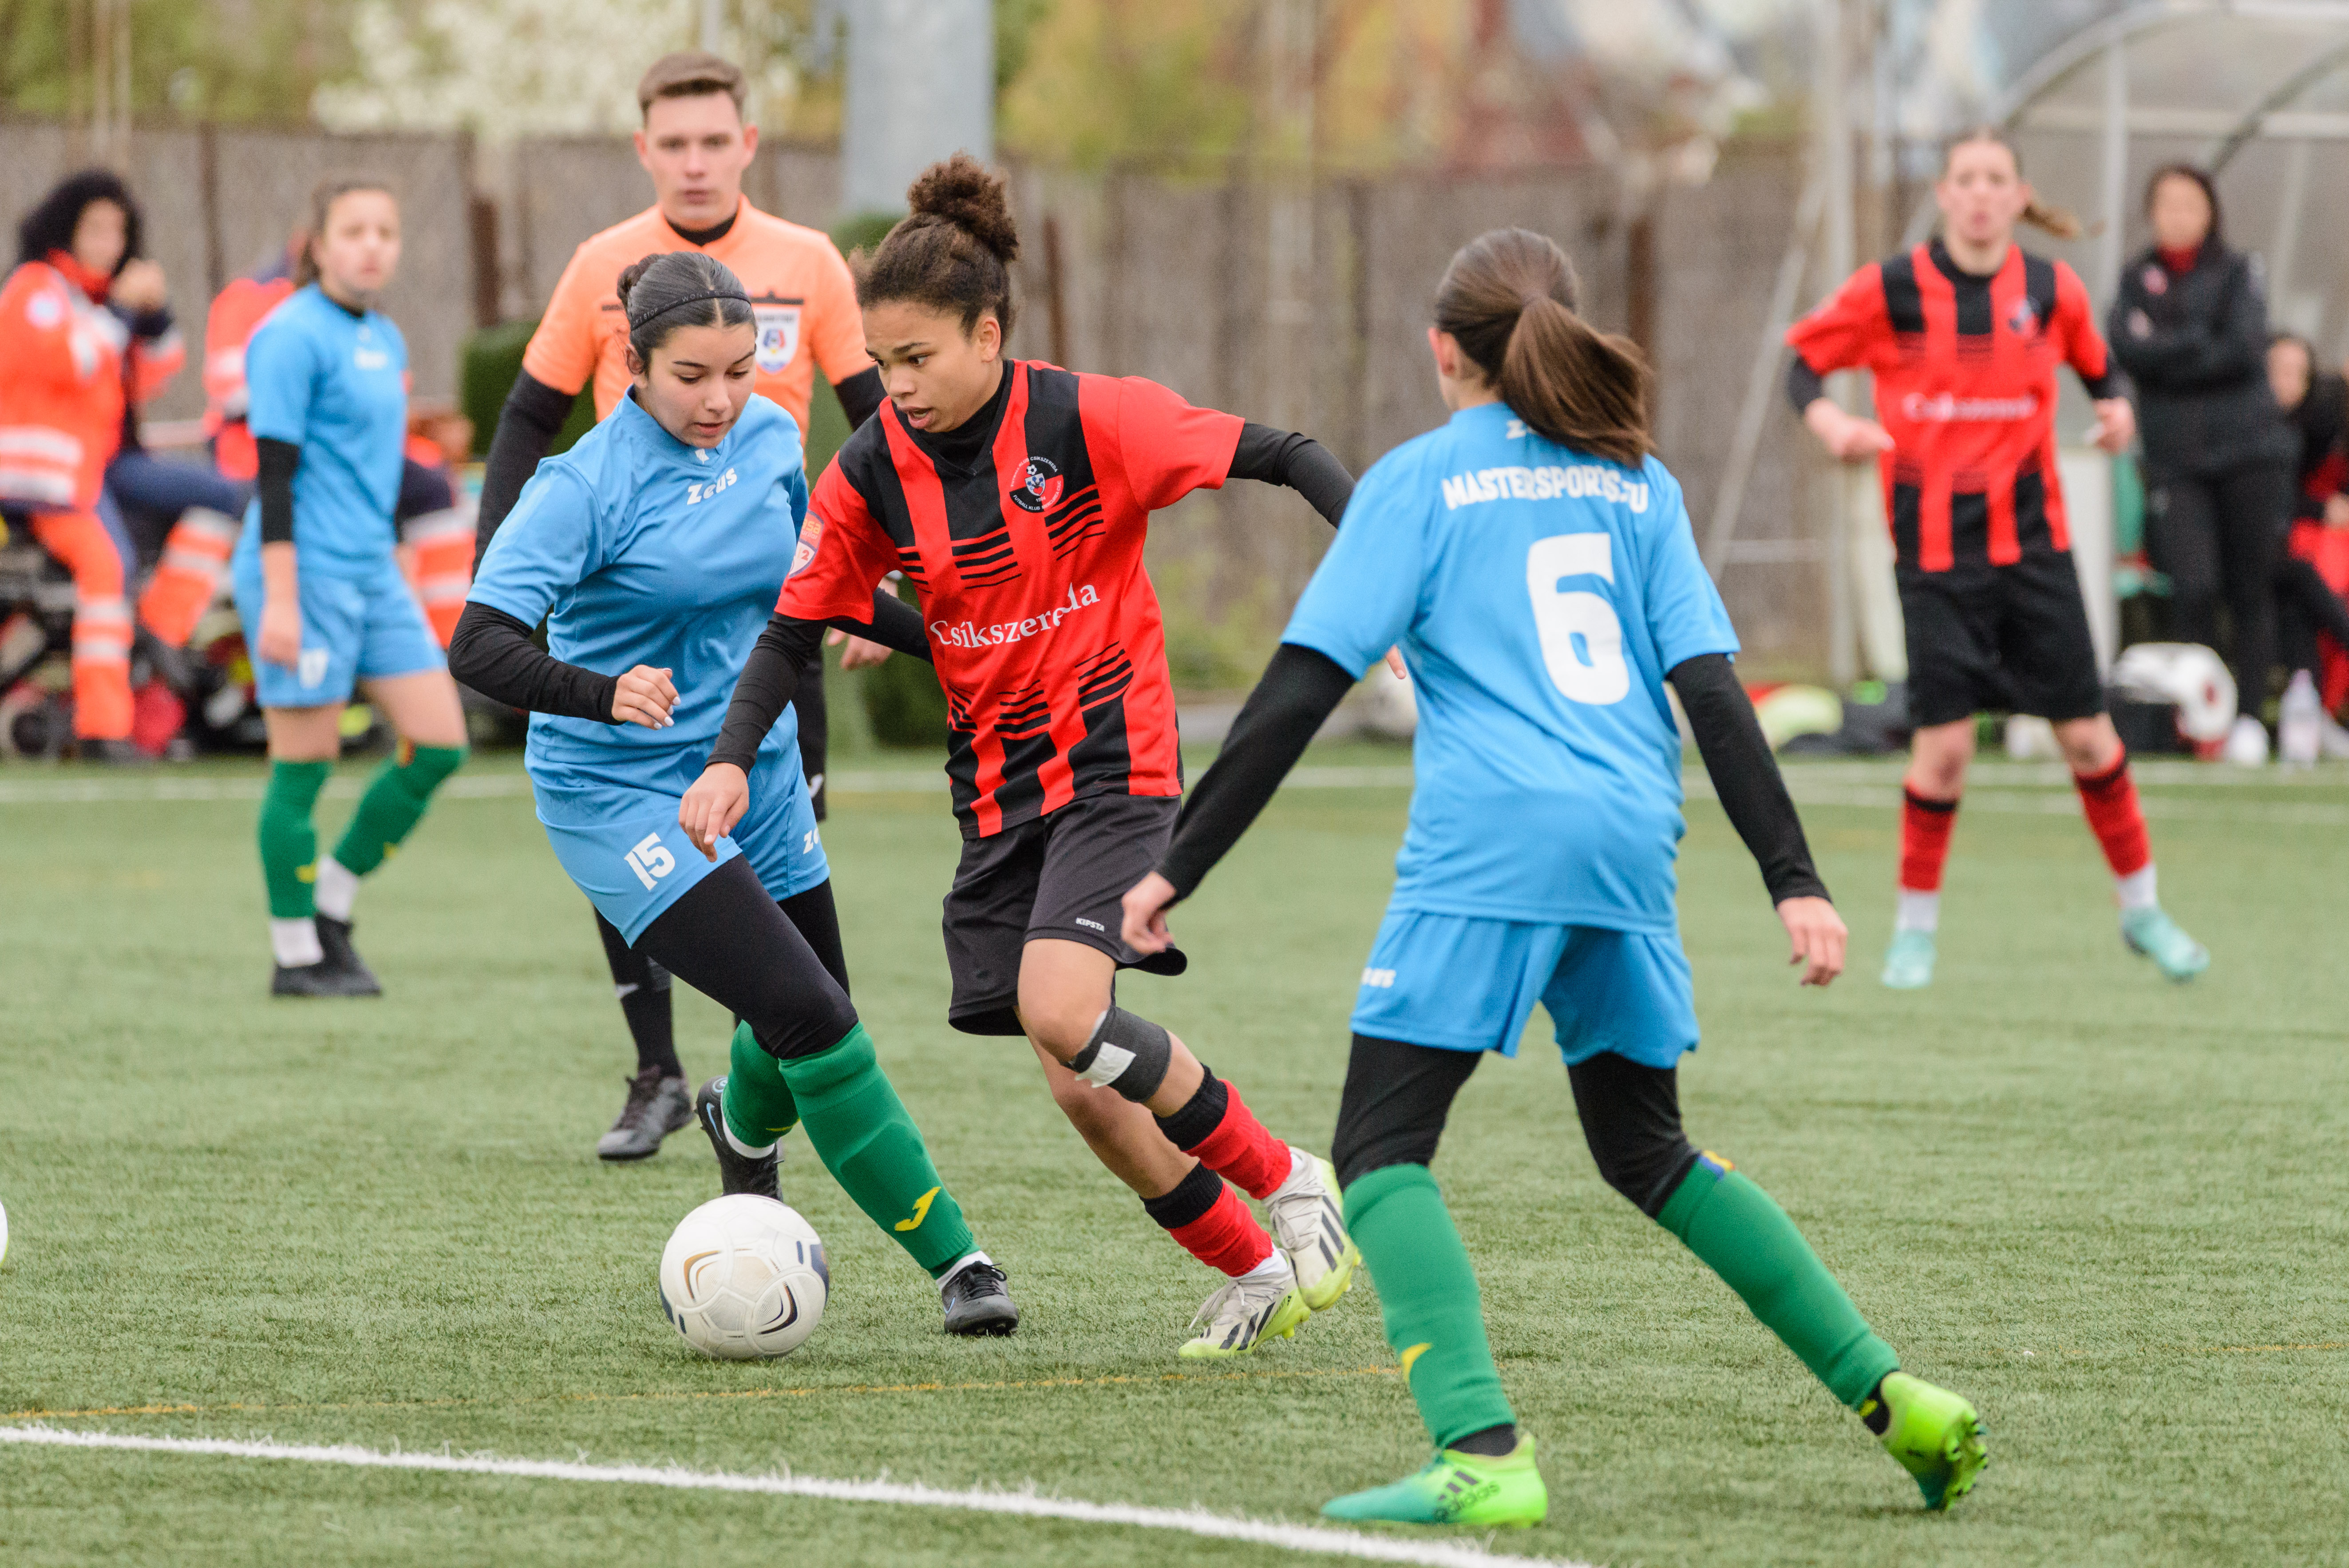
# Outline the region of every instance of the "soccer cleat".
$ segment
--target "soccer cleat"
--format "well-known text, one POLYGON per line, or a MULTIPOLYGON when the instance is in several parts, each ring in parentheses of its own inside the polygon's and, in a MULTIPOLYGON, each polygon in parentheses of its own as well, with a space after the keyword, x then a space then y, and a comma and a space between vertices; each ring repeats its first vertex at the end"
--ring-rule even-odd
POLYGON ((1004 1272, 982 1260, 969 1264, 951 1274, 940 1287, 946 1333, 965 1336, 1002 1336, 1013 1334, 1019 1325, 1019 1312, 1008 1290, 1004 1272))
POLYGON ((1276 1241, 1293 1266, 1299 1291, 1308 1307, 1315 1313, 1329 1310, 1346 1294, 1361 1257, 1344 1229, 1336 1171, 1329 1161, 1291 1145, 1292 1167, 1288 1178, 1264 1202, 1276 1241))
POLYGON ((721 1075, 706 1082, 694 1099, 693 1114, 710 1140, 720 1169, 722 1195, 748 1194, 780 1200, 778 1172, 781 1161, 780 1140, 773 1150, 760 1158, 740 1153, 728 1137, 723 1119, 722 1101, 727 1078, 721 1075))
MULTIPOLYGON (((1889 1412, 1889 1423, 1880 1439, 1884 1447, 1916 1480, 1929 1510, 1945 1511, 1971 1491, 1988 1460, 1976 1409, 1961 1397, 1897 1370, 1886 1377, 1879 1387, 1889 1412)), ((1863 1405, 1862 1416, 1872 1413, 1863 1405)))
POLYGON ((352 944, 353 922, 318 914, 314 921, 326 963, 340 969, 351 977, 357 988, 343 994, 361 995, 379 995, 381 992, 379 982, 357 954, 352 944))
POLYGON ((1249 1354, 1268 1339, 1291 1337, 1311 1312, 1297 1284, 1296 1270, 1278 1250, 1271 1256, 1281 1264, 1279 1271, 1259 1279, 1246 1277, 1230 1279, 1209 1296, 1193 1320, 1194 1328, 1205 1324, 1206 1329, 1181 1346, 1177 1354, 1185 1358, 1220 1358, 1249 1354))
POLYGON ((1534 1438, 1520 1430, 1517 1445, 1507 1456, 1491 1457, 1448 1449, 1438 1453, 1423 1470, 1391 1484, 1337 1498, 1322 1506, 1321 1515, 1334 1520, 1480 1527, 1531 1527, 1544 1522, 1547 1503, 1546 1488, 1536 1463, 1534 1438))
POLYGON ((2250 767, 2265 767, 2270 759, 2269 738, 2263 724, 2257 718, 2246 714, 2238 717, 2222 744, 2223 760, 2233 765, 2250 767))
POLYGON ((326 961, 298 966, 274 965, 270 994, 282 997, 361 997, 380 995, 380 988, 365 971, 354 973, 326 961))
POLYGON ((2209 967, 2209 951, 2184 931, 2158 906, 2124 911, 2120 920, 2121 937, 2130 951, 2152 959, 2166 977, 2178 983, 2191 980, 2209 967))
POLYGON ((646 1068, 626 1081, 628 1092, 624 1108, 611 1129, 600 1138, 595 1148, 598 1157, 610 1162, 642 1160, 657 1153, 665 1137, 694 1119, 694 1110, 683 1077, 663 1077, 658 1067, 646 1068))
POLYGON ((1934 933, 1915 930, 1899 930, 1895 934, 1886 955, 1880 981, 1886 987, 1899 989, 1921 989, 1931 984, 1937 955, 1934 933))

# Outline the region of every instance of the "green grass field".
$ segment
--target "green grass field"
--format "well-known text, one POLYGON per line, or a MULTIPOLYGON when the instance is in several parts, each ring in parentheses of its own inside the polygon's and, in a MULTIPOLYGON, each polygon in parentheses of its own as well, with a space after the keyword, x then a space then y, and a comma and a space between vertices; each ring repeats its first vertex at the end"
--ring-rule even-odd
MULTIPOLYGON (((697 1132, 635 1168, 595 1161, 628 1058, 587 913, 535 829, 511 757, 480 758, 361 900, 361 942, 389 993, 378 1004, 269 1002, 248 767, 119 781, 24 768, 0 772, 0 1189, 11 1235, 0 1278, 0 1424, 67 1429, 986 1486, 1309 1523, 1319 1501, 1419 1463, 1422 1434, 1382 1345, 1371 1290, 1235 1370, 1195 1371, 1171 1355, 1211 1278, 1165 1241, 1056 1116, 1023 1046, 950 1034, 936 913, 957 846, 941 792, 844 795, 828 828, 859 1002, 896 1082, 1028 1315, 1012 1341, 947 1341, 927 1281, 856 1215, 796 1138, 784 1188, 829 1241, 837 1291, 819 1335, 782 1362, 719 1366, 688 1354, 657 1309, 653 1266, 670 1226, 716 1185, 697 1132)), ((1797 992, 1752 865, 1711 803, 1692 804, 1681 903, 1708 1042, 1682 1070, 1690 1130, 1776 1194, 1911 1369, 1969 1393, 1990 1423, 1993 1468, 1953 1516, 1922 1515, 1911 1483, 1713 1277, 1596 1180, 1546 1036, 1471 1082, 1437 1167, 1478 1264, 1506 1385, 1544 1449, 1551 1522, 1494 1550, 1612 1564, 2349 1563, 2349 971, 2339 952, 2349 777, 2149 784, 2165 901, 2217 955, 2203 982, 2171 989, 2116 944, 2102 865, 2059 777, 2011 769, 1978 791, 1958 830, 1937 988, 1900 996, 1876 985, 1895 846, 1891 770, 1821 764, 1797 772, 1816 848, 1857 935, 1852 973, 1827 995, 1797 992)), ((1270 1563, 1330 1560, 1133 1528, 769 1496, 0 1444, 0 1560, 9 1563, 1270 1563)), ((1128 1004, 1177 1029, 1278 1130, 1326 1147, 1345 1063, 1345 1014, 1389 879, 1402 789, 1293 789, 1177 923, 1192 974, 1128 982, 1128 1004)), ((719 1069, 725 1019, 680 987, 679 1034, 689 1071, 719 1069)), ((1311 758, 1393 769, 1399 753, 1311 758)))

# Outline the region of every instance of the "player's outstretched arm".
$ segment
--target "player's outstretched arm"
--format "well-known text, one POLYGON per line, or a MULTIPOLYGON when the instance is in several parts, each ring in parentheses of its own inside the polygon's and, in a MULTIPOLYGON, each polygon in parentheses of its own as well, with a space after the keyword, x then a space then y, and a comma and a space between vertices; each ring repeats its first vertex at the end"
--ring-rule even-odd
POLYGON ((1138 952, 1156 953, 1170 945, 1164 910, 1189 894, 1256 820, 1319 729, 1354 684, 1355 676, 1318 650, 1283 643, 1242 708, 1217 758, 1185 801, 1172 841, 1155 870, 1125 895, 1123 940, 1138 952))
POLYGON ((1792 944, 1792 962, 1804 966, 1803 985, 1826 985, 1842 968, 1847 932, 1813 863, 1802 825, 1751 704, 1727 655, 1716 653, 1689 657, 1669 672, 1724 811, 1754 858, 1792 944))
POLYGON ((1332 453, 1310 437, 1247 421, 1243 427, 1227 476, 1291 488, 1307 500, 1332 528, 1338 527, 1354 487, 1354 477, 1332 453))

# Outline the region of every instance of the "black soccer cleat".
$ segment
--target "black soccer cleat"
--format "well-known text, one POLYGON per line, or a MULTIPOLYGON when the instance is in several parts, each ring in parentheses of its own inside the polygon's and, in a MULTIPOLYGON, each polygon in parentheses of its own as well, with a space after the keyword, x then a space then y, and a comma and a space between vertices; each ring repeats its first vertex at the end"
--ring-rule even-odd
POLYGON ((334 994, 351 995, 381 995, 380 984, 352 945, 353 923, 319 914, 313 918, 326 965, 343 973, 350 988, 334 994))
POLYGON ((952 1275, 941 1287, 945 1330, 949 1334, 966 1336, 999 1336, 1012 1335, 1018 1326, 1020 1313, 1008 1291, 1004 1272, 984 1261, 971 1264, 952 1275))
POLYGON ((712 1145, 720 1170, 722 1195, 745 1193, 780 1201, 778 1172, 781 1161, 780 1142, 774 1151, 758 1159, 739 1153, 728 1136, 723 1119, 722 1099, 727 1078, 722 1075, 705 1082, 694 1099, 693 1112, 712 1145))
POLYGON ((692 1121, 694 1114, 688 1092, 688 1080, 681 1076, 664 1077, 659 1068, 653 1066, 627 1079, 628 1091, 623 1109, 610 1130, 599 1139, 596 1148, 598 1157, 608 1161, 629 1161, 647 1158, 657 1152, 664 1138, 692 1121))
POLYGON ((300 966, 275 965, 270 988, 273 997, 357 997, 380 995, 380 987, 362 970, 357 974, 335 965, 330 960, 300 966))

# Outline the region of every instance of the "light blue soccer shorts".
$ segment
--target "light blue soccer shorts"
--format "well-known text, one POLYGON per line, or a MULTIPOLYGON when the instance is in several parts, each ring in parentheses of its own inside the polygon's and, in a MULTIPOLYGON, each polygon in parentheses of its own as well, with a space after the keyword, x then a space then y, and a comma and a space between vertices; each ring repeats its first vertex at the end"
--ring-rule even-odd
MULTIPOLYGON (((346 579, 315 572, 297 573, 302 638, 298 664, 290 668, 252 658, 258 702, 264 707, 307 707, 349 701, 359 678, 393 676, 446 668, 446 659, 418 600, 395 563, 387 562, 380 573, 367 579, 346 579)), ((239 554, 233 577, 233 594, 250 650, 257 638, 264 592, 258 557, 239 554)))
POLYGON ((719 840, 714 862, 694 847, 678 822, 680 794, 602 783, 577 789, 555 789, 533 779, 538 816, 559 861, 582 892, 632 945, 657 917, 719 866, 739 856, 745 858, 769 894, 779 902, 826 882, 830 871, 794 748, 781 757, 763 754, 750 774, 751 801, 732 834, 719 840))
POLYGON ((1427 1047, 1514 1055, 1537 1000, 1549 1012, 1562 1057, 1570 1066, 1609 1050, 1649 1068, 1670 1068, 1699 1042, 1691 970, 1676 934, 1654 934, 1593 927, 1470 917, 1390 909, 1376 936, 1350 1025, 1356 1034, 1427 1047))

